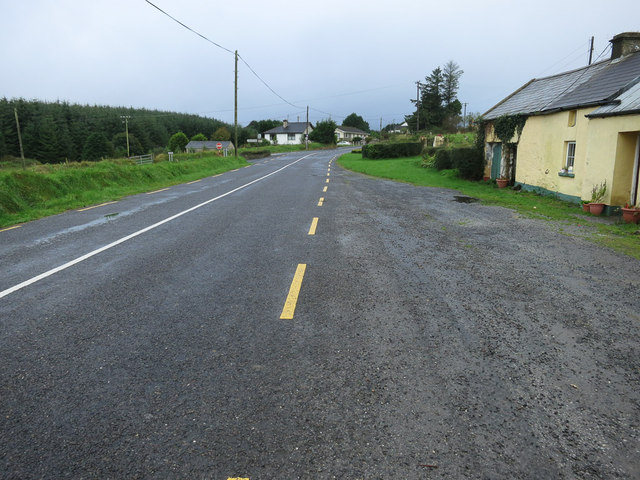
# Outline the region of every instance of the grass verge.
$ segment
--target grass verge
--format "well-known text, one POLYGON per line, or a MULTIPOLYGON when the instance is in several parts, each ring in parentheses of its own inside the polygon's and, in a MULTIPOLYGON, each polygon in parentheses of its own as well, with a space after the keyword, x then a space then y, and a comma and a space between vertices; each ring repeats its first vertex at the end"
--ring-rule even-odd
POLYGON ((191 181, 246 166, 247 162, 240 156, 237 161, 233 156, 223 157, 213 154, 175 162, 163 162, 146 165, 136 165, 126 161, 105 161, 33 166, 26 169, 13 169, 0 172, 0 228, 9 226, 62 212, 71 209, 79 208, 119 199, 125 196, 149 191, 191 181))
POLYGON ((638 225, 626 224, 614 217, 604 218, 594 217, 583 212, 580 206, 548 196, 543 196, 530 192, 514 191, 510 189, 500 189, 491 182, 470 182, 458 178, 455 170, 438 171, 432 168, 422 168, 420 156, 407 158, 383 160, 363 160, 360 154, 349 153, 341 156, 337 162, 344 168, 376 177, 389 179, 421 186, 455 189, 465 195, 477 198, 486 204, 510 208, 527 217, 555 221, 559 232, 569 235, 566 225, 579 226, 579 236, 636 258, 640 260, 640 238, 638 225))

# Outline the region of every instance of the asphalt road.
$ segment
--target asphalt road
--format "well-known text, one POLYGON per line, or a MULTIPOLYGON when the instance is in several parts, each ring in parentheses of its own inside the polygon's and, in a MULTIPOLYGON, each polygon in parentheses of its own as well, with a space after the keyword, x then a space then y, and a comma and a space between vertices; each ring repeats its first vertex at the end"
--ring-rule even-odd
POLYGON ((561 232, 553 223, 524 219, 505 209, 455 201, 456 192, 416 187, 369 178, 335 167, 336 150, 276 156, 240 170, 86 210, 70 212, 0 232, 0 475, 4 478, 201 478, 205 479, 446 478, 640 478, 640 388, 638 262, 583 241, 577 232, 561 232), (294 279, 303 264, 305 275, 294 279))

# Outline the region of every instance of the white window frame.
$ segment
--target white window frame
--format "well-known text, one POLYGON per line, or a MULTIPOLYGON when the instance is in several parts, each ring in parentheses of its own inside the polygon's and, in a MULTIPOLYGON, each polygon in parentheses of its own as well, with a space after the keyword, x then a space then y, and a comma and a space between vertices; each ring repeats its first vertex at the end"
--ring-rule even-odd
POLYGON ((294 133, 288 133, 288 141, 295 141, 296 139, 296 134, 294 133))
POLYGON ((575 161, 575 157, 576 141, 567 141, 566 144, 566 151, 564 167, 568 173, 573 173, 575 161))

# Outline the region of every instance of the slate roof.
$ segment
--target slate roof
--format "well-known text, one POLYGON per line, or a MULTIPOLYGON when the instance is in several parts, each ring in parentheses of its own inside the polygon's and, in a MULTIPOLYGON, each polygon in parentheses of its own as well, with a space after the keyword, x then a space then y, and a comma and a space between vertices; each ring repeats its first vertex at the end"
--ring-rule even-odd
POLYGON ((639 81, 623 92, 614 99, 612 103, 599 107, 588 115, 588 117, 601 117, 619 115, 634 113, 640 113, 640 81, 639 81))
MULTIPOLYGON (((263 133, 266 134, 303 134, 307 126, 307 122, 288 122, 286 129, 282 124, 263 133)), ((311 123, 308 123, 309 127, 312 129, 313 127, 311 123)))
POLYGON ((190 141, 185 148, 186 150, 191 149, 202 149, 203 147, 207 150, 217 150, 217 144, 220 143, 222 144, 222 150, 234 149, 234 144, 230 141, 190 141))
POLYGON ((529 114, 544 113, 590 106, 604 105, 612 101, 622 92, 640 80, 640 51, 620 58, 607 60, 593 64, 589 66, 552 76, 539 79, 534 79, 503 100, 483 115, 484 119, 491 120, 503 115, 521 113, 529 114))
POLYGON ((359 135, 367 136, 368 134, 360 129, 356 128, 357 127, 343 126, 339 126, 335 129, 338 129, 346 133, 361 134, 359 135))

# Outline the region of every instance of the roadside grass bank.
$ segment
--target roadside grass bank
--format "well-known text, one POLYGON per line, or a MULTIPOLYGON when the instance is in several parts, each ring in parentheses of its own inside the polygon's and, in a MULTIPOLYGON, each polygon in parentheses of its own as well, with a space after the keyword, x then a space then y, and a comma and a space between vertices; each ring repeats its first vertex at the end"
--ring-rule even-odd
POLYGON ((555 222, 559 232, 571 236, 578 236, 608 247, 640 260, 640 231, 638 225, 623 223, 621 219, 595 217, 583 212, 581 206, 560 200, 550 196, 543 196, 530 192, 515 191, 508 188, 500 189, 492 182, 474 182, 458 179, 456 170, 445 170, 439 171, 434 168, 423 168, 421 164, 422 156, 384 160, 363 160, 361 154, 349 153, 341 156, 338 160, 338 164, 347 169, 368 175, 422 186, 444 188, 456 190, 467 196, 477 198, 487 205, 494 205, 512 209, 525 216, 555 222))
POLYGON ((221 157, 213 153, 188 156, 180 156, 179 161, 137 165, 128 160, 108 160, 97 162, 88 162, 32 165, 25 169, 19 168, 7 168, 0 170, 0 228, 6 227, 63 212, 67 210, 85 207, 119 199, 125 196, 154 190, 211 176, 249 165, 242 156, 236 160, 234 156, 221 157))

